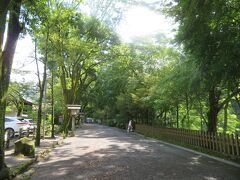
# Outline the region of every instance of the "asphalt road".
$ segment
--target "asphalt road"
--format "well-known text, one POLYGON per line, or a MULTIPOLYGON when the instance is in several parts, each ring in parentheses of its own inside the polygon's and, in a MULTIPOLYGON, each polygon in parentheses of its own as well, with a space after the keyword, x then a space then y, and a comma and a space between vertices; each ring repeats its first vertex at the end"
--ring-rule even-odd
POLYGON ((82 179, 86 180, 89 179, 96 180, 100 179, 125 180, 151 180, 188 179, 219 180, 240 180, 240 168, 223 163, 204 156, 166 145, 154 140, 149 139, 135 133, 128 133, 125 131, 114 128, 92 124, 86 124, 83 128, 78 130, 75 137, 67 138, 64 144, 54 149, 51 153, 50 158, 35 165, 35 171, 31 178, 33 180, 54 180, 52 179, 61 180, 82 179))

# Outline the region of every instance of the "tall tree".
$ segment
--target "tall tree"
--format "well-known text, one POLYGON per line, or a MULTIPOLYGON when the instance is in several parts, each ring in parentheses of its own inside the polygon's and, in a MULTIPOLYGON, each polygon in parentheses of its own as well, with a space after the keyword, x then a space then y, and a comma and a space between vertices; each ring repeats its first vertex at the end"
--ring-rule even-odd
POLYGON ((203 81, 208 92, 208 103, 209 107, 208 116, 208 131, 212 132, 216 132, 217 119, 218 113, 223 106, 235 95, 239 92, 239 74, 236 69, 240 67, 239 58, 240 55, 238 50, 239 46, 239 30, 240 14, 237 9, 240 7, 240 2, 236 0, 232 1, 228 0, 215 0, 211 1, 205 0, 200 1, 196 0, 182 0, 175 3, 170 3, 174 6, 171 10, 177 21, 179 21, 180 25, 177 37, 179 41, 184 45, 185 52, 192 55, 195 62, 200 69, 203 81), (222 102, 220 102, 222 93, 222 89, 227 88, 232 89, 232 93, 222 102))
POLYGON ((4 120, 6 105, 6 100, 9 83, 13 59, 19 35, 22 30, 22 26, 19 20, 20 14, 21 5, 22 1, 20 0, 10 1, 12 0, 1 0, 0 3, 0 171, 5 167, 4 162, 4 149, 3 145, 4 137, 4 120), (6 23, 7 21, 8 15, 9 13, 9 19, 8 23, 6 23), (4 39, 6 39, 5 44, 4 43, 4 39), (5 33, 7 34, 5 38, 5 33), (7 33, 6 29, 8 29, 7 33))
POLYGON ((47 33, 45 44, 46 50, 45 48, 45 52, 43 64, 43 73, 42 82, 41 80, 38 63, 38 60, 36 54, 36 44, 35 47, 35 58, 37 66, 38 84, 40 95, 39 93, 38 106, 37 125, 36 135, 35 144, 36 146, 40 146, 41 132, 42 114, 42 107, 44 94, 46 89, 45 90, 47 75, 47 69, 48 51, 48 42, 49 34, 47 33))
MULTIPOLYGON (((55 25, 51 27, 49 37, 49 58, 51 62, 55 62, 58 71, 57 75, 60 79, 62 88, 64 107, 63 109, 64 113, 64 119, 62 129, 66 134, 70 123, 66 106, 69 104, 82 104, 86 98, 88 90, 87 90, 96 78, 96 74, 99 64, 110 59, 109 55, 112 45, 117 39, 108 27, 101 23, 95 18, 91 18, 77 12, 76 6, 73 4, 69 4, 66 7, 64 3, 57 3, 52 5, 52 9, 48 18, 49 23, 55 25)), ((44 35, 40 38, 44 39, 44 35)))
MULTIPOLYGON (((35 2, 34 6, 29 5, 29 13, 33 14, 29 18, 29 32, 35 41, 35 45, 39 45, 35 47, 35 59, 37 64, 39 93, 38 106, 38 108, 37 127, 35 145, 40 147, 40 140, 41 136, 40 132, 42 121, 43 116, 42 115, 43 110, 42 109, 43 99, 46 88, 47 72, 49 57, 49 48, 51 32, 53 27, 54 26, 60 22, 54 21, 52 20, 53 14, 54 9, 58 6, 62 6, 63 2, 57 1, 47 0, 43 0, 45 1, 39 1, 35 2), (43 75, 41 78, 40 76, 38 67, 38 63, 39 59, 43 65, 43 75), (36 58, 38 53, 42 54, 41 55, 40 58, 36 58)), ((68 5, 67 3, 66 6, 68 5)))

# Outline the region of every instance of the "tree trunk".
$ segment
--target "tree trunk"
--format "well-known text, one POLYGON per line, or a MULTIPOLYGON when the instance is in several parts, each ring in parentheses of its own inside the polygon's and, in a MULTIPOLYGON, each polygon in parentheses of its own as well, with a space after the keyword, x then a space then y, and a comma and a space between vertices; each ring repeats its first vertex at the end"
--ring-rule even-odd
MULTIPOLYGON (((40 79, 40 75, 38 71, 38 74, 40 94, 38 104, 39 105, 38 110, 38 114, 36 135, 35 145, 38 146, 40 146, 41 132, 42 113, 42 105, 44 93, 46 81, 47 75, 47 68, 48 52, 49 33, 49 29, 47 26, 47 32, 46 36, 45 49, 44 66, 43 79, 41 84, 40 79)), ((36 62, 38 65, 37 61, 37 57, 36 60, 36 62)), ((35 47, 35 52, 36 50, 36 45, 35 47)))
POLYGON ((186 111, 187 123, 187 127, 190 128, 190 122, 189 109, 189 100, 188 93, 185 94, 186 100, 186 111))
POLYGON ((52 117, 51 122, 52 126, 51 133, 51 138, 54 138, 54 87, 53 82, 54 84, 54 78, 53 73, 52 71, 51 85, 51 93, 52 99, 51 104, 52 110, 51 114, 52 112, 51 119, 52 117))
POLYGON ((22 29, 19 23, 19 19, 21 4, 21 0, 18 0, 12 1, 12 8, 9 15, 9 19, 7 36, 5 46, 3 50, 3 42, 6 22, 7 14, 7 10, 8 6, 11 1, 9 0, 1 0, 0 3, 0 171, 4 169, 6 166, 4 160, 4 145, 4 121, 6 106, 6 98, 9 84, 12 65, 14 55, 19 35, 22 29))
POLYGON ((226 134, 227 128, 228 116, 227 118, 228 113, 227 109, 228 111, 228 102, 224 107, 224 117, 223 130, 223 134, 226 134))
POLYGON ((4 157, 4 133, 5 135, 4 128, 4 121, 6 105, 6 100, 3 95, 7 93, 3 85, 3 82, 1 82, 0 85, 0 99, 1 97, 0 102, 0 136, 1 134, 0 141, 0 173, 1 171, 5 166, 4 157))
POLYGON ((165 109, 164 114, 164 122, 163 126, 166 127, 167 125, 167 111, 165 109))
MULTIPOLYGON (((1 52, 2 54, 3 46, 4 35, 6 28, 6 21, 8 8, 9 4, 12 1, 10 0, 0 0, 0 54, 1 52)), ((1 54, 0 55, 1 57, 1 54)))
POLYGON ((66 135, 68 134, 68 130, 70 122, 70 116, 69 116, 67 107, 66 107, 68 103, 71 104, 73 103, 69 100, 69 89, 68 91, 67 86, 66 79, 67 79, 65 70, 64 66, 60 66, 61 72, 60 77, 62 90, 63 102, 63 112, 64 116, 63 121, 61 125, 61 132, 62 132, 66 135))
POLYGON ((44 90, 44 88, 40 90, 40 94, 38 102, 38 108, 37 123, 36 137, 35 144, 36 146, 40 146, 41 131, 41 127, 42 113, 42 105, 44 90))
POLYGON ((200 126, 202 132, 203 130, 203 121, 206 121, 203 114, 203 109, 200 98, 199 100, 199 109, 200 113, 199 111, 200 115, 200 126))
POLYGON ((46 129, 45 125, 46 126, 47 113, 46 112, 47 106, 46 99, 47 93, 46 95, 47 89, 47 81, 45 80, 44 90, 43 101, 44 106, 43 107, 43 116, 42 121, 43 119, 42 125, 43 137, 42 135, 43 140, 45 137, 45 133, 46 129))
POLYGON ((146 120, 146 124, 149 125, 149 109, 147 109, 149 108, 145 109, 145 114, 146 120))
POLYGON ((21 104, 18 108, 17 106, 17 117, 21 116, 23 108, 21 104))
POLYGON ((176 110, 176 118, 177 124, 177 128, 179 128, 179 105, 177 105, 176 110))
POLYGON ((219 104, 220 92, 215 89, 217 88, 212 88, 209 92, 209 103, 208 120, 208 132, 215 133, 217 130, 217 120, 218 120, 217 118, 219 110, 219 104))

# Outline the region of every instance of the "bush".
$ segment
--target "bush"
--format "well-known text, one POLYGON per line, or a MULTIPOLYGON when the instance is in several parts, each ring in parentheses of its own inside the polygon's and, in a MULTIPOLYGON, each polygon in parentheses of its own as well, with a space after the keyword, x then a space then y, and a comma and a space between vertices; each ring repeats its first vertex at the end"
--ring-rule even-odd
POLYGON ((117 123, 116 120, 109 120, 108 122, 108 126, 115 127, 116 127, 117 123))
POLYGON ((0 172, 0 179, 10 179, 10 169, 6 167, 5 167, 1 169, 0 172))

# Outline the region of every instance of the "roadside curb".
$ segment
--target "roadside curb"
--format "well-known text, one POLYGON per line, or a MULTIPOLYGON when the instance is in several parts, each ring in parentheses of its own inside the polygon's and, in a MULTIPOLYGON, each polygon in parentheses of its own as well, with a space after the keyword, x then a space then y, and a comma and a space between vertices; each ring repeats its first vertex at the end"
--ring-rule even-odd
POLYGON ((183 150, 193 153, 204 156, 205 157, 207 157, 223 163, 234 166, 240 168, 240 164, 230 161, 217 157, 213 156, 197 151, 190 149, 177 145, 173 144, 157 139, 152 138, 136 132, 133 133, 140 136, 141 136, 147 139, 149 139, 156 142, 156 143, 160 143, 170 146, 183 150))

